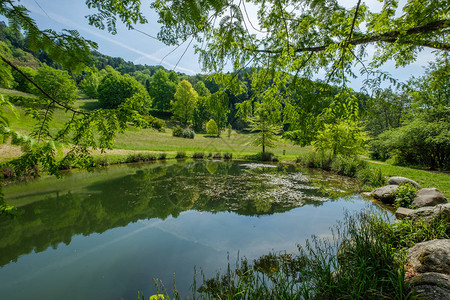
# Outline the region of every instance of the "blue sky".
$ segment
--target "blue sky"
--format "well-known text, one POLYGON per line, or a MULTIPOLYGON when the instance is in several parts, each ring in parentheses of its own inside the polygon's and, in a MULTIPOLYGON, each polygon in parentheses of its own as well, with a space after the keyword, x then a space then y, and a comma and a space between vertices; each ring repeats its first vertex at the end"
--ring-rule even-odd
MULTIPOLYGON (((186 53, 182 58, 187 45, 183 45, 166 57, 165 56, 176 47, 169 47, 158 41, 136 31, 129 31, 122 24, 118 24, 118 32, 115 36, 105 31, 100 30, 88 25, 88 20, 84 17, 95 12, 93 10, 89 10, 83 1, 65 0, 23 0, 19 2, 29 9, 32 17, 36 20, 41 29, 51 28, 58 31, 62 29, 77 29, 83 37, 97 42, 101 53, 115 57, 121 57, 136 64, 156 65, 161 64, 166 68, 191 75, 202 72, 197 58, 191 46, 186 53)), ((432 52, 427 50, 420 53, 420 57, 415 63, 403 68, 396 68, 392 62, 383 66, 383 70, 388 72, 401 81, 405 81, 413 75, 418 76, 424 73, 424 68, 433 58, 432 52)), ((156 14, 149 9, 145 13, 149 24, 136 26, 136 28, 152 36, 156 36, 160 27, 156 20, 156 14)), ((367 0, 366 2, 372 9, 381 9, 380 3, 375 0, 367 0)), ((360 89, 363 78, 352 80, 351 86, 356 90, 360 89)), ((353 6, 356 1, 352 0, 341 0, 343 5, 348 7, 353 6)), ((145 6, 149 6, 150 1, 143 1, 145 6)), ((321 74, 317 74, 319 79, 321 74)))

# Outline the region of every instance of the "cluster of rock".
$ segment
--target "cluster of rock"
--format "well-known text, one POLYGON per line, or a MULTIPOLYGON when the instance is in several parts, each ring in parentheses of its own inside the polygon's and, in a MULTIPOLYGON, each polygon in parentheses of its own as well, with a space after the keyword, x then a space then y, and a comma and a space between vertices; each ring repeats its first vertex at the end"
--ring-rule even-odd
MULTIPOLYGON (((420 299, 446 299, 450 300, 450 239, 438 239, 417 244, 408 250, 407 279, 407 284, 412 291, 412 295, 420 299)), ((426 223, 430 223, 437 217, 445 217, 450 223, 450 205, 444 195, 435 188, 422 188, 417 191, 417 195, 412 202, 412 206, 418 209, 412 209, 400 207, 396 210, 395 215, 398 219, 409 219, 413 220, 421 219, 426 223)), ((372 192, 372 196, 383 203, 390 204, 394 203, 397 189, 400 184, 409 183, 413 185, 417 188, 420 188, 418 184, 412 180, 402 177, 393 177, 388 180, 388 185, 377 189, 372 192)))

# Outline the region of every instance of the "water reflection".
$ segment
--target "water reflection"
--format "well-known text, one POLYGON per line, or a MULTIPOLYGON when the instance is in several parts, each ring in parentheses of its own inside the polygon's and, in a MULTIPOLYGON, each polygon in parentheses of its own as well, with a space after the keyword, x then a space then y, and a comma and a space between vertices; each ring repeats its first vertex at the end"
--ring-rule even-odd
MULTIPOLYGON (((31 261, 36 264, 29 280, 35 280, 43 273, 47 274, 46 281, 62 281, 55 272, 50 272, 51 266, 71 266, 67 272, 74 276, 83 276, 83 270, 100 268, 98 264, 108 266, 110 280, 104 289, 111 289, 111 296, 120 294, 115 288, 120 280, 135 278, 137 282, 126 287, 133 292, 140 288, 134 285, 151 276, 160 277, 164 270, 173 275, 175 268, 192 271, 194 256, 199 257, 213 268, 225 258, 227 251, 242 250, 248 255, 262 253, 275 245, 283 247, 288 243, 294 245, 299 239, 324 232, 335 220, 329 217, 339 215, 335 207, 327 206, 319 211, 313 209, 340 197, 352 194, 354 183, 345 179, 302 169, 286 164, 260 166, 238 162, 194 161, 170 162, 112 167, 92 173, 76 172, 69 174, 62 180, 51 179, 5 188, 6 196, 11 204, 19 205, 19 216, 16 220, 0 219, 0 258, 0 279, 17 276, 17 272, 26 279, 22 263, 14 266, 9 263, 23 260, 24 264, 31 261), (141 265, 143 257, 153 258, 147 264, 141 265), (134 245, 140 245, 139 252, 133 252, 134 245), (288 212, 303 205, 302 211, 288 212), (301 220, 301 231, 295 228, 301 220), (299 231, 294 234, 290 228, 299 231)), ((74 299, 94 298, 95 293, 87 294, 82 288, 74 299)), ((106 276, 89 271, 90 276, 106 276)), ((30 288, 30 295, 37 299, 36 293, 30 288)), ((88 279, 83 279, 85 285, 93 284, 88 279)), ((187 286, 193 277, 189 276, 185 281, 187 286)), ((98 290, 100 298, 108 298, 98 290)), ((43 294, 43 299, 49 295, 43 294)))

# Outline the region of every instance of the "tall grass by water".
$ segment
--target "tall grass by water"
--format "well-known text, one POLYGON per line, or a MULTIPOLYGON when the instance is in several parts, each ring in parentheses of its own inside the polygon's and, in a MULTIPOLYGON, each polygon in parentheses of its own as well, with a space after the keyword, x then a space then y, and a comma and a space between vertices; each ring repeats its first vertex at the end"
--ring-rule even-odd
MULTIPOLYGON (((408 299, 410 295, 405 282, 406 249, 419 242, 440 238, 450 238, 450 224, 446 218, 438 218, 431 223, 419 222, 419 227, 409 221, 392 224, 388 221, 387 216, 373 211, 364 211, 353 215, 346 214, 345 218, 332 229, 331 239, 314 237, 303 246, 298 246, 298 253, 270 253, 252 261, 238 258, 234 266, 229 263, 225 273, 217 273, 215 277, 207 278, 200 272, 200 276, 195 274, 190 298, 197 299, 408 299), (202 282, 198 287, 199 276, 202 282)), ((161 299, 182 299, 177 292, 174 279, 175 290, 169 295, 168 291, 161 282, 155 281, 161 299)))

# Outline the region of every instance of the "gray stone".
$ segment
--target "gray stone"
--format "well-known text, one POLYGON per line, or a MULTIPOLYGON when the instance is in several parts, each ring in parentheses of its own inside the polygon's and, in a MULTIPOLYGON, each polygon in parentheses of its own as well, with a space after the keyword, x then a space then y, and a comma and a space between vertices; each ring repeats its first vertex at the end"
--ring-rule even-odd
POLYGON ((384 203, 390 204, 394 203, 395 198, 398 185, 387 185, 389 186, 385 186, 375 189, 372 193, 372 194, 375 199, 380 201, 384 203))
POLYGON ((395 214, 396 218, 401 219, 403 219, 407 217, 412 213, 415 211, 413 209, 403 208, 405 207, 400 207, 396 210, 395 214))
POLYGON ((450 300, 450 277, 449 275, 431 272, 417 275, 407 280, 406 283, 411 292, 412 299, 421 299, 444 300, 450 300))
POLYGON ((440 191, 435 188, 423 188, 418 191, 417 194, 412 203, 412 205, 417 207, 434 206, 439 204, 443 204, 448 203, 447 199, 445 197, 440 191))
POLYGON ((438 240, 433 240, 416 244, 416 245, 408 250, 408 254, 407 256, 408 262, 416 273, 420 273, 433 272, 439 273, 450 274, 450 239, 436 239, 438 240))
POLYGON ((417 188, 419 188, 420 187, 418 183, 412 180, 405 177, 401 177, 397 176, 398 177, 392 177, 388 179, 388 184, 391 185, 398 185, 408 183, 410 183, 417 188))
POLYGON ((434 206, 428 206, 413 210, 406 216, 404 216, 413 220, 420 218, 424 220, 426 224, 427 223, 431 223, 435 218, 439 216, 443 216, 445 218, 450 222, 450 203, 445 203, 447 204, 441 204, 434 206))

